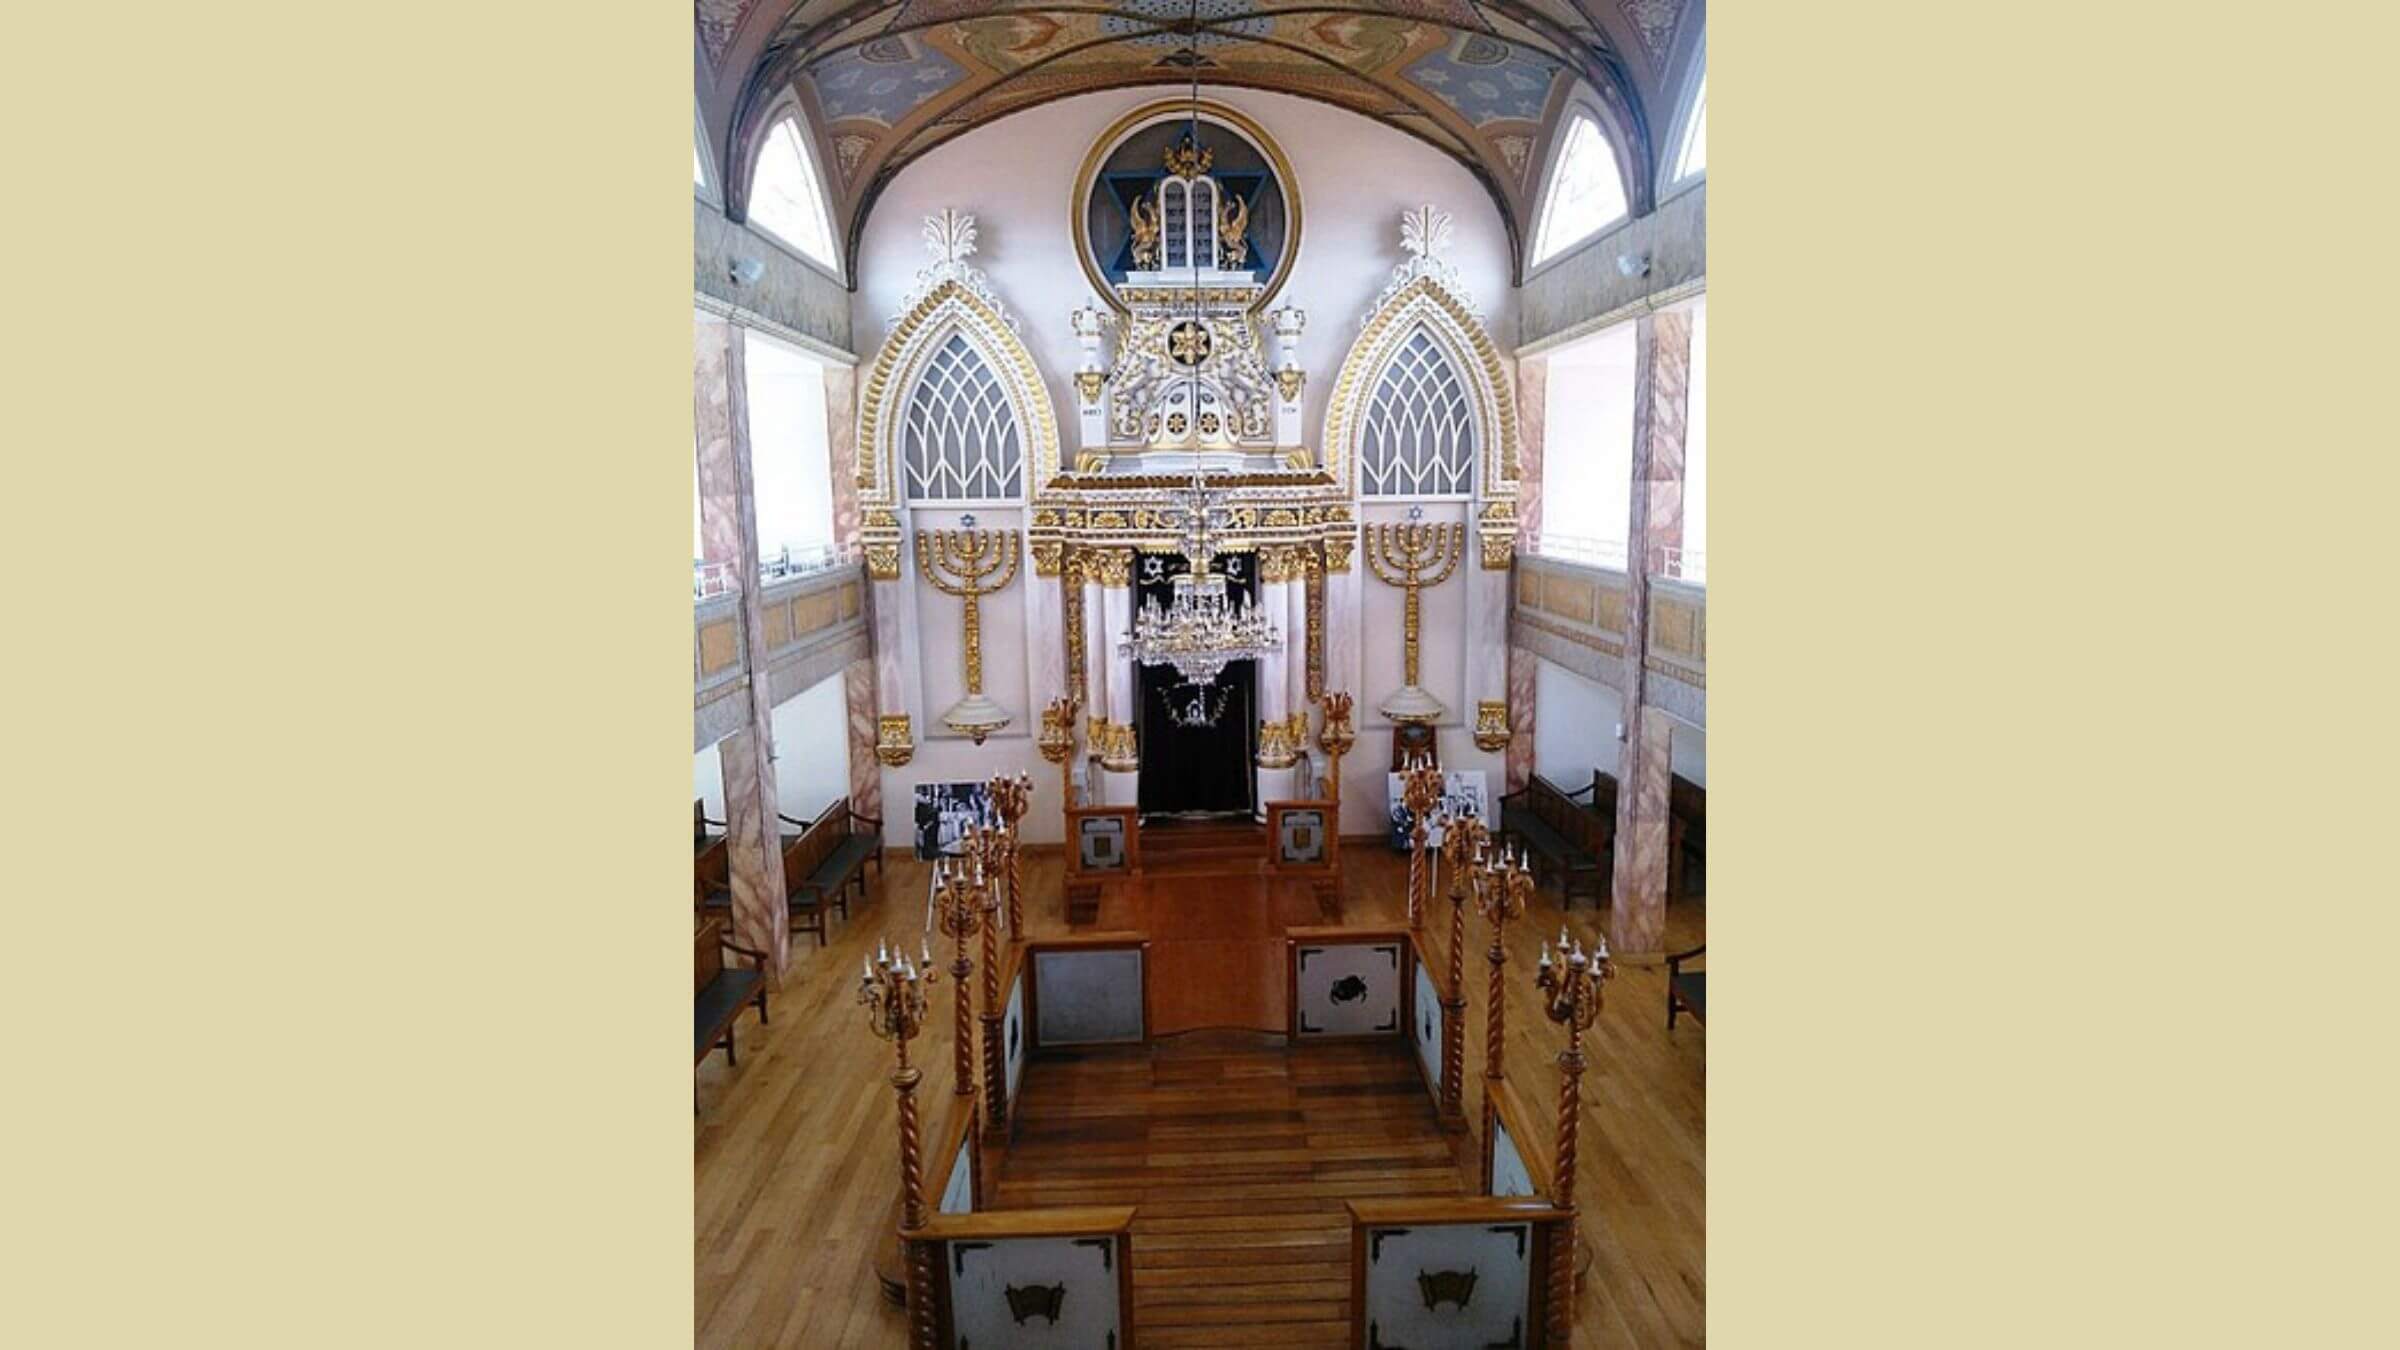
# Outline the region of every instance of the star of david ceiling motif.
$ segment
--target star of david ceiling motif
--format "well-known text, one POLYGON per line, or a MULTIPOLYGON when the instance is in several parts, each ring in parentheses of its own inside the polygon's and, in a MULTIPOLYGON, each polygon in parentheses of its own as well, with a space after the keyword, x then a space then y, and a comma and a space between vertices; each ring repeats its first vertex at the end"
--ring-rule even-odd
POLYGON ((807 108, 850 257, 875 196, 906 165, 959 134, 1024 109, 1086 92, 1151 85, 1263 89, 1309 98, 1366 115, 1425 142, 1464 165, 1492 196, 1520 253, 1531 231, 1541 165, 1571 99, 1596 107, 1617 145, 1636 213, 1647 210, 1704 11, 1703 0, 1196 0, 1154 0, 695 0, 696 36, 703 60, 702 111, 713 133, 727 138, 722 162, 746 163, 776 101, 793 91, 807 108))

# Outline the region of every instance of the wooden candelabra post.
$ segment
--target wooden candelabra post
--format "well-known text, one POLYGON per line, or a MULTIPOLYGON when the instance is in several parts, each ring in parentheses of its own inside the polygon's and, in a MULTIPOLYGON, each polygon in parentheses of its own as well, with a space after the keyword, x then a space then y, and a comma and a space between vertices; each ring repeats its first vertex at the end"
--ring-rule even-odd
POLYGON ((1030 806, 1031 779, 1021 772, 1015 776, 995 775, 986 786, 1001 828, 1008 927, 1011 943, 1022 942, 1024 921, 1021 897, 1020 823, 1030 806))
POLYGON ((1475 877, 1475 860, 1483 853, 1489 832, 1479 817, 1445 818, 1440 856, 1449 873, 1448 896, 1451 903, 1448 974, 1450 995, 1445 1001, 1445 1035, 1442 1104, 1443 1114, 1456 1118, 1462 1114, 1464 1066, 1464 1017, 1467 1001, 1463 989, 1466 894, 1475 877))
POLYGON ((989 1137, 1000 1130, 1005 1121, 1007 1106, 996 934, 999 904, 992 889, 1005 845, 1000 830, 988 825, 971 826, 965 834, 966 857, 971 868, 967 885, 975 906, 982 916, 983 998, 982 1030, 983 1034, 985 1134, 989 1137))
POLYGON ((1565 1214, 1553 1238, 1548 1275, 1549 1343, 1567 1346, 1573 1325, 1577 1228, 1575 1189, 1580 1103, 1580 1080, 1585 1067, 1583 1036, 1602 1010, 1602 984, 1615 973, 1603 940, 1588 954, 1561 929, 1559 960, 1554 963, 1547 943, 1543 945, 1536 983, 1544 998, 1543 1008, 1548 1017, 1568 1029, 1568 1044, 1558 1057, 1561 1081, 1557 1128, 1557 1156, 1554 1206, 1565 1214))
POLYGON ((1411 852, 1407 894, 1407 920, 1412 931, 1421 930, 1424 909, 1430 899, 1430 878, 1426 863, 1429 814, 1441 798, 1441 772, 1429 763, 1419 759, 1402 771, 1403 803, 1411 816, 1410 843, 1411 852))
POLYGON ((940 932, 954 941, 953 975, 955 1015, 954 1096, 965 1097, 974 1094, 975 1059, 973 1029, 973 992, 969 979, 973 969, 968 946, 981 927, 981 916, 962 878, 954 873, 948 858, 938 858, 935 865, 933 888, 934 918, 940 932))
MULTIPOLYGON (((895 1045, 897 1067, 891 1081, 897 1095, 902 1191, 902 1235, 922 1228, 926 1221, 920 1132, 914 1095, 922 1074, 909 1060, 907 1044, 921 1032, 928 1009, 927 987, 939 981, 927 945, 922 950, 922 966, 903 955, 893 955, 880 942, 877 958, 866 962, 857 1001, 866 1009, 871 1032, 895 1045)), ((936 1335, 931 1244, 901 1237, 907 1252, 906 1298, 912 1350, 935 1350, 936 1335)))
POLYGON ((1487 1082, 1498 1082, 1504 1078, 1505 1036, 1505 924, 1522 916, 1535 889, 1535 881, 1521 854, 1512 862, 1504 849, 1479 866, 1477 909, 1492 927, 1492 943, 1486 955, 1490 966, 1486 1074, 1487 1082))

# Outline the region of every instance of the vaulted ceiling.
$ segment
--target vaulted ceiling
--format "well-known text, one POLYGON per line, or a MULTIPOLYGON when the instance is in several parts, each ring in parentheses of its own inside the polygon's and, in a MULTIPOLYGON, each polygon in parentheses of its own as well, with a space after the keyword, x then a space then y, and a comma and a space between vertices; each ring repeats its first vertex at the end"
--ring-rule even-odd
MULTIPOLYGON (((1202 84, 1275 90, 1348 108, 1406 132, 1458 160, 1486 186, 1522 255, 1550 137, 1575 91, 1599 112, 1618 152, 1634 212, 1647 211, 1703 17, 1703 0, 695 0, 702 117, 721 164, 745 165, 781 100, 797 96, 815 133, 849 257, 874 198, 901 168, 952 137, 1010 113, 1083 92, 1143 85, 1188 86, 1196 71, 1202 84)), ((726 173, 730 209, 742 214, 742 174, 726 173)))

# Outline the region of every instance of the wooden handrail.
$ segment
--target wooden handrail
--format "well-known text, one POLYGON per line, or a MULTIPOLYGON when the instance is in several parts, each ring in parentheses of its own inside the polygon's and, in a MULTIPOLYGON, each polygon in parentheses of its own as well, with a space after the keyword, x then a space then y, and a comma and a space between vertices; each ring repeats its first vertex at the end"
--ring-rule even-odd
POLYGON ((1521 1222, 1549 1223, 1563 1220, 1567 1214, 1546 1199, 1527 1197, 1434 1196, 1381 1199, 1357 1199, 1344 1201, 1354 1225, 1376 1227, 1410 1225, 1521 1222))
POLYGON ((922 1228, 903 1231, 902 1238, 912 1241, 992 1240, 999 1239, 1113 1235, 1128 1234, 1136 1211, 1134 1205, 1023 1209, 1002 1209, 969 1214, 933 1214, 922 1228))

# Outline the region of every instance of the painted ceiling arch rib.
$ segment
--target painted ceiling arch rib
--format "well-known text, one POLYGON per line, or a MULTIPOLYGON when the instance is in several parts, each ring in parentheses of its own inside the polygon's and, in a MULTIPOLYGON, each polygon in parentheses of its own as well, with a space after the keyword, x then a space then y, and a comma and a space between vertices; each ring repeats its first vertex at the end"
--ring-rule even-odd
MULTIPOLYGON (((1082 93, 1191 83, 1195 50, 1201 84, 1288 93, 1380 119, 1458 161, 1482 184, 1501 212, 1520 271, 1550 141, 1570 101, 1600 113, 1637 215, 1653 208, 1658 158, 1651 127, 1672 124, 1672 109, 1651 106, 1671 84, 1662 62, 1702 19, 1702 0, 1195 0, 1165 0, 698 0, 703 36, 729 34, 712 100, 727 131, 722 164, 747 165, 780 97, 797 93, 816 139, 850 258, 872 204, 899 170, 950 138, 1008 115, 1082 93)), ((740 220, 748 209, 741 173, 726 173, 727 212, 740 220)))

